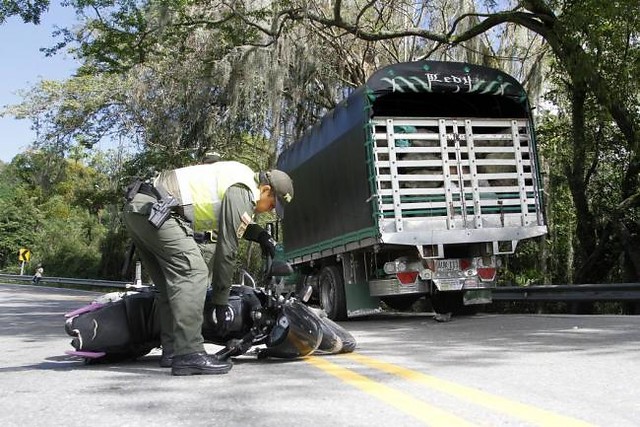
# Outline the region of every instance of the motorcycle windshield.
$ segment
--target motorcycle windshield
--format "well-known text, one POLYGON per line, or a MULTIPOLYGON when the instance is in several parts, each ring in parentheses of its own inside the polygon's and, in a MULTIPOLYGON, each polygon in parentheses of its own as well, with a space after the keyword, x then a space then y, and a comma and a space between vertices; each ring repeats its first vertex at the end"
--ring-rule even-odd
POLYGON ((321 325, 316 315, 312 312, 303 304, 295 300, 293 303, 284 305, 281 312, 278 317, 276 324, 270 333, 266 343, 268 355, 272 357, 287 358, 294 358, 306 356, 314 352, 319 346, 322 340, 323 333, 321 325))

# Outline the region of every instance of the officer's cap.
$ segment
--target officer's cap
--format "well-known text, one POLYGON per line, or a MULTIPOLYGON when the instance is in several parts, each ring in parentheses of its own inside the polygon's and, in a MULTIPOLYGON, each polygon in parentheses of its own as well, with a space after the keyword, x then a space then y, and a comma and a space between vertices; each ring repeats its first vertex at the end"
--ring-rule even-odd
POLYGON ((276 213, 280 218, 284 218, 284 208, 293 198, 294 192, 292 179, 286 173, 276 169, 272 169, 272 170, 265 172, 266 183, 270 185, 276 195, 276 213))

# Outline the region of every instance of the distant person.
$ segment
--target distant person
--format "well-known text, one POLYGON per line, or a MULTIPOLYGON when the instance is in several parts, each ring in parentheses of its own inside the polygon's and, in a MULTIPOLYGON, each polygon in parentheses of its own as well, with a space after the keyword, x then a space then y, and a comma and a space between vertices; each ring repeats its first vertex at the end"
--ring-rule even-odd
POLYGON ((36 268, 35 273, 32 279, 32 283, 34 284, 38 284, 40 281, 43 275, 44 271, 42 264, 38 263, 36 268))

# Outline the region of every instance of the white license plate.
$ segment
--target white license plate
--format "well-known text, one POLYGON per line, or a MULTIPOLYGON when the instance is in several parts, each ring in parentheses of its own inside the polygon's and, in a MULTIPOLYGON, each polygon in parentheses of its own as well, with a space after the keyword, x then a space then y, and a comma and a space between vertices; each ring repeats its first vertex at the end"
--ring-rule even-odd
POLYGON ((440 272, 445 271, 458 271, 460 270, 459 261, 458 259, 446 259, 444 260, 436 260, 436 271, 440 272))

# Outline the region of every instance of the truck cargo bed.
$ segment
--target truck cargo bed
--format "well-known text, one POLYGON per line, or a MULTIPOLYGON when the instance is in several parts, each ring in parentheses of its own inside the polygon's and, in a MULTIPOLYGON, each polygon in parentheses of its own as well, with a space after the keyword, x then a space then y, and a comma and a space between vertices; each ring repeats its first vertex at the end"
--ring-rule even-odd
POLYGON ((420 61, 392 65, 379 70, 334 109, 279 156, 278 167, 292 176, 297 194, 288 208, 283 222, 285 254, 294 264, 375 245, 437 245, 437 256, 442 256, 442 245, 487 242, 494 244, 494 253, 512 252, 517 241, 545 234, 534 137, 530 124, 531 118, 525 92, 515 79, 497 70, 470 64, 433 61, 420 61))

